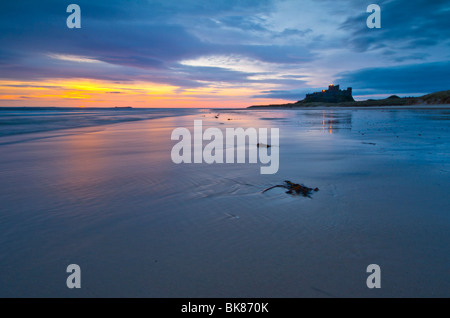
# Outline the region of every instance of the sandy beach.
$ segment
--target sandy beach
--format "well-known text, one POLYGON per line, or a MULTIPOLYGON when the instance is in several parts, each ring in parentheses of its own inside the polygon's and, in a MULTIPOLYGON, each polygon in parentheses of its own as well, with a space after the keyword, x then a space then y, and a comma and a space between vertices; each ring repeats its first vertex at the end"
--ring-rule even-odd
POLYGON ((89 123, 84 126, 0 136, 0 297, 381 297, 450 297, 450 200, 448 193, 450 182, 450 109, 446 107, 431 108, 399 108, 369 109, 225 110, 190 110, 176 116, 168 114, 120 122, 109 125, 89 123), (258 164, 173 164, 170 155, 172 147, 171 133, 177 126, 192 129, 194 120, 202 120, 204 127, 215 127, 223 130, 230 127, 280 128, 280 164, 277 174, 261 175, 258 164), (283 188, 260 192, 285 180, 320 189, 310 197, 288 195, 283 188), (65 286, 67 264, 78 264, 82 270, 82 288, 74 291, 65 286), (379 264, 382 272, 382 288, 374 290, 366 286, 368 264, 379 264))

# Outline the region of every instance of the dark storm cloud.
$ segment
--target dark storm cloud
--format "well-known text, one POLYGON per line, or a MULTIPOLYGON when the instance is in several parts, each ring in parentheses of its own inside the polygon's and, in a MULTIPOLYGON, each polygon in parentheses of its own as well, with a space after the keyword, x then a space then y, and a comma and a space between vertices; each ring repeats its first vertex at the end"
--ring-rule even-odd
POLYGON ((277 33, 272 36, 275 38, 282 38, 294 36, 302 37, 312 32, 312 29, 308 28, 304 30, 293 29, 289 28, 285 28, 282 32, 277 33))
POLYGON ((305 63, 314 59, 314 54, 308 51, 305 47, 301 46, 287 45, 253 45, 251 46, 241 46, 235 47, 235 50, 227 50, 231 53, 239 53, 265 62, 283 64, 290 64, 305 63))
POLYGON ((354 50, 362 52, 385 46, 392 48, 401 49, 425 47, 433 46, 441 42, 450 43, 450 37, 449 0, 436 0, 432 1, 424 0, 418 0, 414 1, 402 0, 391 1, 385 0, 381 0, 375 3, 380 4, 381 12, 381 29, 368 29, 366 26, 366 19, 370 14, 362 11, 358 14, 350 17, 339 27, 349 32, 347 42, 354 50))
POLYGON ((355 93, 370 92, 381 92, 389 94, 402 93, 430 93, 435 91, 446 90, 450 89, 450 62, 438 62, 434 63, 415 64, 378 68, 370 68, 339 74, 335 82, 346 83, 351 83, 356 89, 355 93))
POLYGON ((257 18, 249 19, 248 17, 240 16, 227 16, 220 19, 220 23, 227 27, 233 28, 244 29, 248 31, 252 31, 269 32, 269 30, 261 25, 261 22, 263 22, 261 18, 257 18))
POLYGON ((179 73, 183 73, 185 78, 193 80, 201 81, 216 82, 221 82, 232 83, 237 82, 241 83, 248 82, 253 82, 247 78, 250 76, 255 75, 255 73, 246 73, 227 69, 218 67, 191 66, 183 65, 179 65, 176 69, 179 73))
POLYGON ((298 101, 303 99, 307 93, 311 93, 313 91, 318 91, 321 89, 317 88, 303 88, 305 89, 287 90, 273 90, 263 91, 259 94, 252 97, 259 98, 284 99, 285 100, 298 101))

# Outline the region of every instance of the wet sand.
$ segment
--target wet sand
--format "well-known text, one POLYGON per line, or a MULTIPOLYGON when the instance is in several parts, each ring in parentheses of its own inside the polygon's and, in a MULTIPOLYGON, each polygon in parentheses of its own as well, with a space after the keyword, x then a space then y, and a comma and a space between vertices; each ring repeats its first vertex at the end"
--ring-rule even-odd
POLYGON ((450 200, 448 193, 450 182, 450 109, 385 109, 339 109, 206 111, 196 114, 57 131, 1 137, 0 145, 0 297, 358 297, 450 297, 450 200), (260 164, 173 164, 169 155, 175 142, 170 140, 171 131, 178 126, 192 129, 194 120, 203 120, 204 127, 275 127, 280 129, 280 168, 276 175, 260 175, 260 164), (261 194, 262 189, 281 183, 286 180, 321 189, 310 198, 288 195, 280 187, 261 194), (82 288, 76 291, 66 288, 66 266, 74 263, 80 265, 82 273, 82 288), (368 264, 378 264, 381 268, 381 289, 371 290, 366 285, 368 264))

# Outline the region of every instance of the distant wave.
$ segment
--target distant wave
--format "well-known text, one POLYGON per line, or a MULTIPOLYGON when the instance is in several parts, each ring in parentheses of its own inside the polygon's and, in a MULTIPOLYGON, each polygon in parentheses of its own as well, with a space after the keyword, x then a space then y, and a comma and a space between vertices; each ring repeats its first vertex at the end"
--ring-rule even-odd
POLYGON ((123 122, 146 120, 192 114, 199 111, 198 109, 146 109, 112 108, 78 108, 28 107, 0 107, 0 137, 43 132, 73 128, 81 128, 112 124, 123 122))

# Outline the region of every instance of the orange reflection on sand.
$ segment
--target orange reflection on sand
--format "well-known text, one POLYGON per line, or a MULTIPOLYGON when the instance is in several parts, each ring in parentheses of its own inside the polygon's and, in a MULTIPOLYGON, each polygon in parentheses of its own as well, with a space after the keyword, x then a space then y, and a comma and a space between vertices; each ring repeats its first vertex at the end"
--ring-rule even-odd
POLYGON ((96 128, 89 128, 87 129, 80 129, 79 133, 65 138, 63 145, 66 154, 65 157, 65 164, 61 166, 64 171, 64 175, 68 183, 72 184, 75 188, 82 187, 90 187, 94 186, 95 181, 100 179, 105 176, 105 169, 108 165, 107 161, 111 159, 104 155, 104 150, 108 143, 102 138, 103 134, 91 130, 96 128))
POLYGON ((326 131, 330 134, 333 134, 333 114, 331 110, 329 113, 328 118, 332 118, 330 119, 325 120, 325 111, 323 111, 322 114, 322 131, 326 131))

